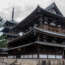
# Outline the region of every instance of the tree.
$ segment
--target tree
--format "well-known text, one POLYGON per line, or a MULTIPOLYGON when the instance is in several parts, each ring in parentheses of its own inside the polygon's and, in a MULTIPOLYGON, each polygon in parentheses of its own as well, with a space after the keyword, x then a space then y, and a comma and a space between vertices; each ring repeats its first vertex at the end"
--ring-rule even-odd
POLYGON ((6 36, 2 35, 1 37, 0 35, 0 48, 4 48, 7 47, 7 41, 6 36))
POLYGON ((3 35, 2 28, 3 27, 5 27, 3 25, 5 21, 4 21, 3 17, 2 19, 0 15, 0 48, 8 47, 7 46, 7 36, 3 35))

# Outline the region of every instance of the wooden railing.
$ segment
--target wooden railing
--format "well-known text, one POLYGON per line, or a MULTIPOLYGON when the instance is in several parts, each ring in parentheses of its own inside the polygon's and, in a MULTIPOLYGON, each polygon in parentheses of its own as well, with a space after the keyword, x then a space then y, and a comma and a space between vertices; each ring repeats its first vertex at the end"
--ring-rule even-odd
POLYGON ((59 27, 55 27, 47 25, 41 25, 38 27, 46 30, 48 30, 54 32, 61 33, 65 34, 65 29, 63 29, 59 27))

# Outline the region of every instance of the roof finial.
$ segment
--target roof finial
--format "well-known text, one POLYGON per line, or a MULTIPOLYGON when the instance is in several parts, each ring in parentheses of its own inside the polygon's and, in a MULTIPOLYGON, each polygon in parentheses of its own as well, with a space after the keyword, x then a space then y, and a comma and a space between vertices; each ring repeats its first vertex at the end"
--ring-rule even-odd
POLYGON ((12 13, 12 21, 14 21, 14 8, 13 6, 12 13))

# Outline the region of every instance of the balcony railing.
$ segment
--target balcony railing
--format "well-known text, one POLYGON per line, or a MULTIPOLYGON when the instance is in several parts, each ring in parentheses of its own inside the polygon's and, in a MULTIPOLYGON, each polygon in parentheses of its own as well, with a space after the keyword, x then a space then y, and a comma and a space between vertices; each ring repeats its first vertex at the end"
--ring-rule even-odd
POLYGON ((65 37, 65 34, 63 33, 61 33, 53 31, 48 30, 43 28, 35 27, 34 26, 35 29, 44 33, 48 33, 49 34, 58 36, 65 37))
POLYGON ((61 27, 57 27, 46 25, 40 25, 39 28, 46 30, 53 32, 65 34, 65 29, 59 28, 61 27))

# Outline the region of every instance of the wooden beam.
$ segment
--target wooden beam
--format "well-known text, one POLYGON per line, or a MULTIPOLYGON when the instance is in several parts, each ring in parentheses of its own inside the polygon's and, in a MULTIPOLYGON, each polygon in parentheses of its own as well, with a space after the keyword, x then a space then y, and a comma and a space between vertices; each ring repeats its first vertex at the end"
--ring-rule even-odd
POLYGON ((65 38, 65 34, 53 32, 48 30, 41 29, 37 27, 34 27, 34 29, 47 34, 54 35, 55 37, 64 38, 65 38))
POLYGON ((42 41, 44 42, 40 41, 36 41, 35 43, 48 46, 59 47, 65 48, 65 45, 64 45, 53 43, 46 42, 42 41))
POLYGON ((8 51, 16 49, 21 48, 32 45, 34 42, 28 44, 17 46, 18 47, 9 48, 8 51))

